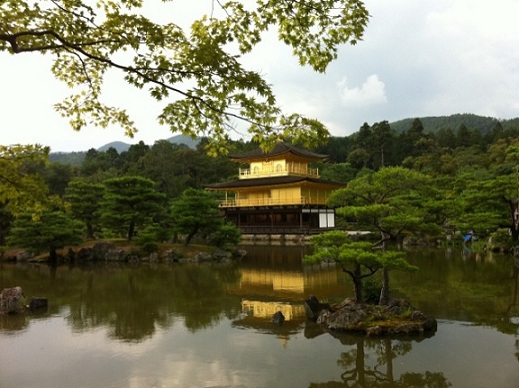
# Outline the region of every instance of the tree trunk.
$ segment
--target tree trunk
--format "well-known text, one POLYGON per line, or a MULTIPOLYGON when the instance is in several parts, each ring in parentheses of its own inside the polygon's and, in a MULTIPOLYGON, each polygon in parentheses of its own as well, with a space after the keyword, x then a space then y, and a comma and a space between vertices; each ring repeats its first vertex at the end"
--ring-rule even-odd
POLYGON ((91 223, 87 223, 87 237, 88 239, 92 239, 94 238, 93 225, 91 223))
POLYGON ((361 273, 361 268, 360 264, 356 264, 355 267, 353 279, 354 286, 355 292, 355 299, 356 303, 363 303, 364 301, 363 289, 361 273))
POLYGON ((385 338, 383 341, 385 350, 384 354, 386 359, 386 376, 387 380, 392 383, 394 382, 393 361, 394 355, 392 349, 392 343, 391 339, 385 338))
POLYGON ((193 229, 186 237, 184 245, 186 246, 189 245, 189 244, 191 240, 198 231, 198 227, 197 227, 193 229))
POLYGON ((131 241, 133 237, 135 230, 135 225, 132 221, 129 226, 128 233, 127 237, 128 241, 131 241))
MULTIPOLYGON (((386 266, 383 269, 383 278, 381 291, 379 301, 379 305, 387 305, 389 301, 389 295, 390 291, 389 286, 389 270, 386 266)), ((387 237, 383 232, 382 234, 382 250, 384 253, 387 249, 387 237)))
POLYGON ((510 226, 511 237, 514 242, 519 240, 519 232, 518 228, 519 224, 519 203, 509 201, 508 205, 509 207, 510 217, 511 221, 510 226))
POLYGON ((358 372, 358 382, 360 387, 365 387, 366 385, 366 371, 365 358, 364 339, 362 339, 357 343, 356 362, 356 368, 358 372))
POLYGON ((387 268, 383 268, 383 279, 381 291, 379 301, 379 305, 387 305, 389 302, 389 271, 387 268))
POLYGON ((51 247, 49 251, 49 260, 51 264, 56 264, 57 262, 57 255, 56 248, 51 247))

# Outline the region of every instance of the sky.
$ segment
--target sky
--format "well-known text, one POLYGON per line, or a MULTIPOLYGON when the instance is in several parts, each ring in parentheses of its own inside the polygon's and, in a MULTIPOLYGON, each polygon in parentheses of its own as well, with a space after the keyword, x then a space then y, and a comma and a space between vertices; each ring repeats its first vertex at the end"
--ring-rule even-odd
MULTIPOLYGON (((519 0, 431 0, 366 0, 366 4, 371 16, 364 38, 356 46, 341 46, 338 57, 322 75, 300 65, 290 54, 290 50, 269 36, 245 62, 251 68, 259 72, 272 84, 281 108, 288 113, 298 112, 323 122, 333 136, 347 136, 357 131, 365 123, 371 124, 385 120, 391 122, 408 118, 469 113, 503 119, 519 118, 519 27, 517 23, 519 0)), ((53 78, 50 70, 52 63, 51 58, 36 54, 11 55, 0 53, 0 145, 41 144, 50 147, 52 152, 86 151, 91 148, 98 148, 112 141, 122 141, 132 144, 142 141, 149 145, 178 134, 158 124, 156 118, 160 112, 160 106, 141 91, 137 91, 116 78, 108 80, 109 100, 115 104, 122 101, 140 129, 133 139, 125 136, 122 129, 115 127, 104 129, 89 126, 76 133, 52 106, 71 93, 66 85, 53 78)), ((196 10, 210 12, 210 1, 199 0, 203 5, 195 9, 190 0, 175 0, 180 8, 172 18, 179 24, 196 10)))

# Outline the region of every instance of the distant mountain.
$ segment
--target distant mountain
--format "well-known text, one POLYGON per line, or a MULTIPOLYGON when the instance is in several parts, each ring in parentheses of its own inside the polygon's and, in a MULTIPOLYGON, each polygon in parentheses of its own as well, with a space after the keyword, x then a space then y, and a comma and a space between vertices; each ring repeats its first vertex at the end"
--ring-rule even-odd
MULTIPOLYGON (((48 159, 52 162, 56 162, 74 165, 81 165, 83 162, 86 155, 87 151, 83 151, 79 152, 51 152, 48 159)), ((165 139, 171 143, 180 144, 184 144, 190 148, 195 149, 200 140, 196 139, 192 139, 191 137, 182 135, 178 135, 165 139)), ((114 141, 97 148, 97 151, 104 152, 113 147, 119 154, 128 150, 133 145, 120 141, 114 141)))
POLYGON ((179 144, 183 144, 187 146, 192 149, 196 149, 197 146, 200 141, 200 138, 194 139, 189 136, 181 135, 176 135, 174 136, 169 138, 165 140, 167 140, 172 143, 179 144))
MULTIPOLYGON (((191 137, 183 135, 176 135, 174 136, 164 140, 166 140, 172 143, 179 144, 184 144, 190 148, 195 149, 200 140, 196 139, 192 139, 191 137)), ((119 153, 126 151, 130 148, 132 144, 127 143, 119 141, 113 141, 115 142, 108 143, 98 148, 97 150, 103 152, 107 151, 110 148, 114 148, 119 153)), ((149 144, 147 145, 151 146, 154 144, 149 144)))
POLYGON ((106 152, 108 149, 113 148, 119 153, 123 152, 128 150, 132 144, 130 144, 120 141, 115 141, 106 144, 98 148, 97 147, 97 151, 104 152, 106 152))
MULTIPOLYGON (((500 121, 504 128, 506 124, 510 123, 518 119, 506 120, 501 120, 491 117, 480 116, 473 114, 456 114, 448 116, 417 117, 422 123, 425 132, 430 133, 436 133, 442 128, 447 129, 449 128, 455 132, 463 123, 468 129, 478 129, 483 133, 487 132, 500 121)), ((410 129, 415 118, 408 118, 390 123, 391 129, 399 133, 410 129)))

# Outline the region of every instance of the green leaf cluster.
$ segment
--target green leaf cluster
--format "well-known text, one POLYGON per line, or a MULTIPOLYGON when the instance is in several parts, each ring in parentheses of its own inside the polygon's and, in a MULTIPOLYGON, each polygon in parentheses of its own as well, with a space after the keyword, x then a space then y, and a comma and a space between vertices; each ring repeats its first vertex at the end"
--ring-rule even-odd
MULTIPOLYGON (((145 89, 150 97, 161 105, 157 120, 175 132, 193 136, 205 135, 212 140, 206 144, 210 154, 226 153, 228 136, 235 131, 238 123, 244 123, 249 134, 266 149, 275 138, 289 134, 311 145, 329 132, 317 120, 304 118, 298 114, 283 114, 277 104, 271 85, 258 72, 246 69, 241 59, 258 45, 267 31, 277 29, 279 40, 290 46, 301 65, 309 65, 317 72, 324 72, 329 63, 336 58, 338 48, 344 43, 355 44, 361 39, 370 16, 361 0, 280 1, 264 0, 248 3, 238 1, 214 2, 209 14, 202 13, 187 30, 174 21, 159 23, 148 17, 151 5, 139 0, 100 0, 94 3, 83 0, 8 0, 0 3, 0 51, 12 54, 37 53, 53 57, 52 74, 73 89, 73 94, 55 105, 57 111, 68 119, 72 128, 78 130, 89 125, 105 127, 115 125, 122 127, 128 136, 133 136, 138 129, 126 108, 107 103, 103 94, 108 74, 119 73, 128 84, 138 89, 145 89)), ((174 6, 165 2, 163 12, 174 11, 174 6)))
POLYGON ((38 145, 16 145, 8 146, 0 145, 0 203, 5 204, 8 210, 14 214, 20 214, 25 212, 32 211, 36 214, 41 211, 47 202, 48 190, 44 180, 35 167, 48 164, 49 148, 38 145))
POLYGON ((367 241, 353 241, 344 231, 331 231, 317 235, 311 237, 311 242, 314 249, 313 253, 305 256, 304 261, 309 264, 313 264, 327 261, 339 263, 345 271, 353 271, 352 266, 360 265, 375 271, 382 268, 408 270, 412 270, 416 267, 411 266, 405 259, 405 253, 398 251, 388 251, 377 249, 373 249, 373 244, 367 241))
POLYGON ((215 245, 222 246, 227 243, 232 244, 236 244, 240 238, 239 230, 236 226, 225 223, 218 207, 218 203, 212 192, 191 188, 184 191, 178 199, 173 202, 172 207, 172 212, 174 219, 174 227, 175 231, 185 235, 185 245, 189 244, 195 235, 200 234, 207 236, 215 245))
POLYGON ((379 233, 383 241, 394 240, 416 232, 425 232, 436 233, 437 229, 427 200, 434 194, 429 177, 419 172, 401 167, 386 167, 377 171, 360 176, 349 182, 347 186, 332 193, 329 199, 329 205, 337 208, 337 214, 353 220, 358 223, 359 227, 379 233))
POLYGON ((32 253, 48 252, 51 259, 56 259, 56 250, 69 245, 76 245, 83 241, 84 225, 83 223, 72 218, 64 212, 59 210, 52 211, 44 211, 36 221, 31 214, 23 214, 17 217, 14 222, 9 236, 7 241, 12 246, 23 247, 28 248, 32 253))

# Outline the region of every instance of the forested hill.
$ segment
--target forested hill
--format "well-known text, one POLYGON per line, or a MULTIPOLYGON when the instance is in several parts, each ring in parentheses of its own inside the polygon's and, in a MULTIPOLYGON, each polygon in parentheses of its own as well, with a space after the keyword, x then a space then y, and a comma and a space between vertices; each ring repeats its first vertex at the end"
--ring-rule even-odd
MULTIPOLYGON (((48 159, 53 162, 57 162, 74 165, 78 166, 82 164, 86 156, 87 150, 82 151, 66 153, 68 152, 51 152, 48 159)), ((188 136, 180 135, 176 135, 165 140, 175 144, 183 144, 192 149, 195 149, 199 141, 188 136)), ((96 148, 98 152, 105 152, 111 148, 115 149, 119 153, 128 151, 132 145, 121 141, 115 141, 96 148)))
MULTIPOLYGON (((414 120, 419 119, 422 125, 425 133, 431 133, 436 134, 447 129, 456 134, 462 125, 468 130, 475 130, 485 134, 494 128, 499 123, 504 131, 510 130, 511 134, 519 132, 519 118, 504 120, 498 120, 497 118, 480 116, 472 114, 455 114, 448 116, 426 117, 409 118, 389 123, 392 132, 396 134, 401 134, 407 131, 412 127, 414 120)), ((64 153, 51 153, 49 159, 53 162, 59 162, 74 165, 81 165, 87 152, 85 150, 80 152, 64 153)), ((102 152, 106 152, 109 148, 113 148, 119 153, 123 153, 128 151, 132 145, 122 142, 112 142, 98 148, 97 151, 102 152)), ((170 143, 184 144, 193 149, 195 149, 199 140, 194 140, 186 136, 178 135, 167 139, 170 143)), ((343 144, 340 148, 342 157, 336 160, 333 155, 337 154, 328 146, 324 146, 319 148, 322 153, 332 156, 330 160, 341 161, 351 150, 343 144)), ((352 145, 355 141, 356 136, 359 132, 347 136, 351 141, 347 143, 355 149, 352 145)), ((377 123, 374 126, 381 124, 377 123)))
MULTIPOLYGON (((512 126, 519 127, 519 118, 516 118, 508 120, 498 120, 497 118, 480 116, 473 114, 455 114, 448 116, 422 117, 418 117, 422 124, 426 133, 436 133, 441 129, 449 129, 456 131, 461 125, 465 125, 467 128, 478 129, 483 133, 489 132, 499 121, 505 130, 512 126)), ((410 128, 415 118, 408 118, 390 123, 391 129, 398 133, 404 132, 410 128)))

